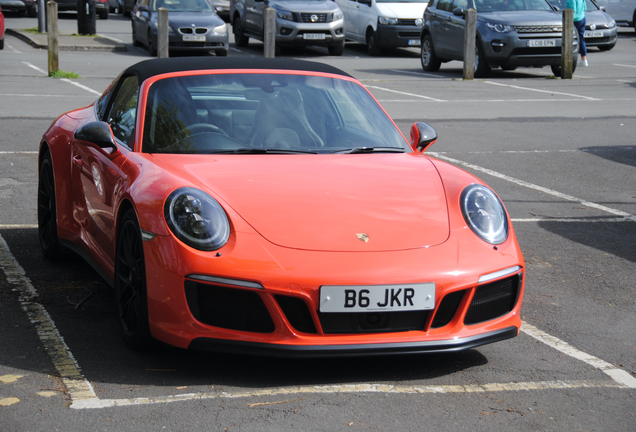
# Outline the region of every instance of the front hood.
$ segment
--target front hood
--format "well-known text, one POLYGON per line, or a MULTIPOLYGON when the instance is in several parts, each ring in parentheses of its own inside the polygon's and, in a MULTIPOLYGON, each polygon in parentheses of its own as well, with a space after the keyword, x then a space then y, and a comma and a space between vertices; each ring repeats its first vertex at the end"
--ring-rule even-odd
POLYGON ((378 251, 401 250, 431 246, 444 242, 449 236, 448 212, 443 185, 436 169, 426 157, 412 154, 367 154, 363 155, 221 155, 207 157, 197 156, 154 155, 164 167, 192 182, 192 186, 209 191, 224 205, 228 205, 268 241, 283 247, 319 251, 378 251))
POLYGON ((339 11, 339 8, 335 2, 326 0, 308 1, 293 1, 275 0, 277 1, 269 0, 269 6, 293 12, 308 13, 327 13, 339 11))
MULTIPOLYGON (((169 17, 169 25, 174 28, 183 27, 189 27, 193 26, 200 27, 206 27, 211 28, 223 25, 224 21, 219 16, 212 12, 208 13, 177 12, 170 12, 169 17)), ((157 13, 153 17, 155 21, 159 18, 157 13)))
POLYGON ((394 3, 375 3, 380 15, 390 18, 394 18, 413 19, 422 18, 428 3, 394 3))
POLYGON ((486 22, 501 23, 511 25, 558 25, 562 25, 562 18, 559 13, 551 11, 500 11, 496 12, 480 12, 477 14, 478 20, 486 22))

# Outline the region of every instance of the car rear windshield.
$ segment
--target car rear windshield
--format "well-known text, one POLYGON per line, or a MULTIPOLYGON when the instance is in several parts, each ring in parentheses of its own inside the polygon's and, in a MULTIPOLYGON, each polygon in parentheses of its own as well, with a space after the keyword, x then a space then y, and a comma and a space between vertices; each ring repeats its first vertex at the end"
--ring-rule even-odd
POLYGON ((166 78, 155 82, 149 89, 144 118, 143 152, 152 153, 196 153, 261 153, 292 152, 315 153, 358 152, 371 149, 387 151, 411 151, 407 142, 384 111, 362 86, 349 80, 328 77, 292 74, 268 74, 246 73, 242 74, 212 74, 166 78))
POLYGON ((202 12, 211 13, 212 11, 210 4, 207 0, 155 0, 153 6, 153 10, 156 11, 160 8, 166 8, 170 12, 202 12))

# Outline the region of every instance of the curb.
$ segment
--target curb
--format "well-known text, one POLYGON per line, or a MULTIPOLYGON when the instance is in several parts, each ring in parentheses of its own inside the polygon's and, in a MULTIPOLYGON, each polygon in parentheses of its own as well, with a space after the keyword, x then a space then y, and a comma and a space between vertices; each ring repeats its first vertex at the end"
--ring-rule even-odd
MULTIPOLYGON (((58 41, 58 49, 61 51, 92 51, 115 52, 127 52, 126 44, 122 44, 111 39, 98 35, 92 37, 88 36, 75 36, 60 34, 58 41), (78 43, 74 43, 76 38, 78 43)), ((33 34, 20 30, 11 29, 7 28, 5 33, 16 37, 37 49, 48 49, 48 38, 46 34, 33 34)))

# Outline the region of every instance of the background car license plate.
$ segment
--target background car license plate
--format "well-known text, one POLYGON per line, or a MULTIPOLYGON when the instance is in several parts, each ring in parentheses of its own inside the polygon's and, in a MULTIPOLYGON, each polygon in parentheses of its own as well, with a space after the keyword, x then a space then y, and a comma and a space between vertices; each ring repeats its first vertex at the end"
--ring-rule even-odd
POLYGON ((398 311, 427 310, 434 309, 436 290, 435 283, 427 283, 392 285, 344 286, 321 286, 320 291, 320 312, 359 312, 382 311, 398 311))
POLYGON ((592 38, 603 37, 603 32, 601 31, 585 31, 584 34, 584 38, 592 38))
POLYGON ((303 34, 303 39, 308 40, 324 40, 325 38, 325 34, 323 33, 314 34, 312 33, 307 33, 303 34))
POLYGON ((183 41, 206 42, 206 36, 204 35, 183 35, 183 41))
POLYGON ((550 39, 546 39, 544 40, 528 40, 527 42, 527 46, 532 47, 545 47, 556 46, 556 40, 550 39))
POLYGON ((418 39, 412 39, 408 40, 408 45, 411 46, 419 46, 421 45, 421 41, 418 39))

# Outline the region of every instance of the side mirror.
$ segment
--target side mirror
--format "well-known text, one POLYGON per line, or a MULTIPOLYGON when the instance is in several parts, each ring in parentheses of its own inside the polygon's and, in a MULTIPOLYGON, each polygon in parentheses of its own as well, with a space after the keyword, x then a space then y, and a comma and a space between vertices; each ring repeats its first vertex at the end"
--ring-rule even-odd
POLYGON ((144 5, 139 5, 138 7, 138 11, 141 12, 145 12, 143 11, 147 12, 149 10, 148 6, 144 5))
POLYGON ((74 136, 75 140, 91 143, 103 149, 110 148, 117 150, 117 146, 114 139, 112 131, 108 123, 100 121, 95 121, 83 125, 75 132, 74 136))
POLYGON ((456 16, 465 16, 465 12, 464 8, 458 7, 454 9, 453 8, 452 14, 456 16))
POLYGON ((436 142, 438 137, 436 132, 433 127, 423 122, 417 122, 412 125, 410 132, 411 145, 413 149, 420 152, 424 152, 429 146, 436 142))

